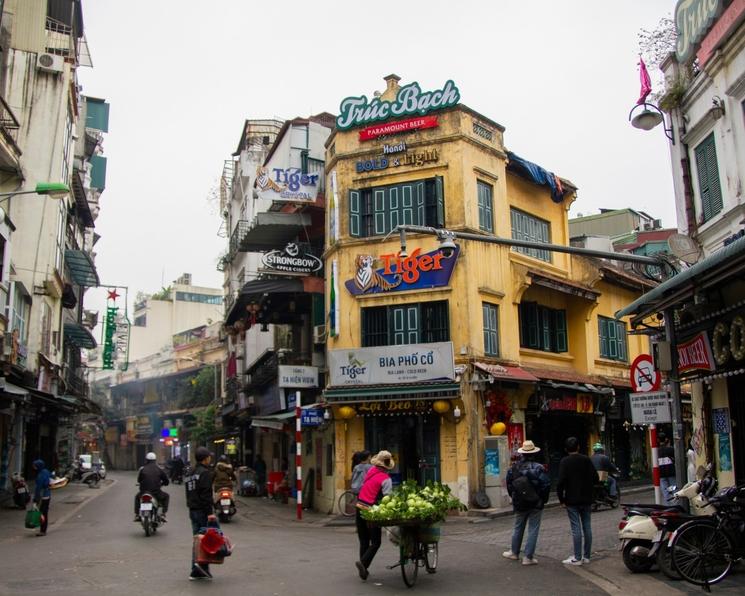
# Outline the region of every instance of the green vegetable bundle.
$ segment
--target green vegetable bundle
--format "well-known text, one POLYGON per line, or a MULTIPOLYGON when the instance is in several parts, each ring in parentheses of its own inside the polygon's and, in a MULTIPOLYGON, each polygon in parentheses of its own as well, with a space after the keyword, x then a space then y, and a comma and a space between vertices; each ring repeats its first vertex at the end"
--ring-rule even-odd
POLYGON ((361 512, 363 519, 385 525, 396 525, 395 522, 420 522, 424 524, 429 524, 444 520, 449 510, 464 510, 465 506, 456 498, 452 495, 449 487, 438 482, 429 481, 424 488, 420 488, 414 480, 407 480, 390 495, 384 496, 380 503, 361 512))

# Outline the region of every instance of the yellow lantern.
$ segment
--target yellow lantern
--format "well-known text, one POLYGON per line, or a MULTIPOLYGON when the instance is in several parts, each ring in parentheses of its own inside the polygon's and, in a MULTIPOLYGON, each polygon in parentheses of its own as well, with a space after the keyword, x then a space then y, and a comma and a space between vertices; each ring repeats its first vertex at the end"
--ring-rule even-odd
POLYGON ((450 405, 448 401, 444 400, 438 400, 433 402, 432 408, 436 413, 440 414, 444 414, 450 410, 450 405))
POLYGON ((507 428, 503 422, 496 422, 491 425, 489 430, 490 434, 498 436, 504 434, 507 428))
POLYGON ((350 419, 356 416, 356 411, 353 407, 349 406, 341 406, 338 410, 338 416, 345 420, 350 419))

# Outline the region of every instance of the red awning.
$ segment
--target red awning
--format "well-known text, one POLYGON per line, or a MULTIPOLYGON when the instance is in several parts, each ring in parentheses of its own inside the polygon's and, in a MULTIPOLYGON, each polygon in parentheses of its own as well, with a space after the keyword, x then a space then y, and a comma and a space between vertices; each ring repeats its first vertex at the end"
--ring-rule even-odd
POLYGON ((474 366, 478 369, 488 374, 495 380, 507 380, 512 381, 534 383, 539 381, 539 378, 519 367, 514 367, 483 363, 475 361, 474 366))

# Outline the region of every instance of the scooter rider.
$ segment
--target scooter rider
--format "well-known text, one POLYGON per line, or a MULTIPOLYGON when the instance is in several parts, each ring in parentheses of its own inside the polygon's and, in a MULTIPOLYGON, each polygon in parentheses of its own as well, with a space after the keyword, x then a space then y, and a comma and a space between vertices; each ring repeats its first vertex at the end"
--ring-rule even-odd
POLYGON ((144 466, 140 468, 137 479, 140 489, 134 499, 135 517, 134 521, 138 522, 142 520, 139 515, 139 504, 140 498, 143 493, 150 493, 157 501, 162 510, 161 519, 165 523, 169 502, 169 495, 165 491, 161 490, 161 486, 166 486, 170 483, 166 474, 156 463, 156 455, 153 451, 146 454, 146 462, 144 466))
POLYGON ((221 455, 215 467, 213 486, 215 493, 219 492, 220 489, 227 488, 232 490, 234 483, 237 479, 233 468, 226 455, 221 455))
POLYGON ((592 463, 594 464, 596 471, 600 472, 603 471, 608 473, 607 481, 608 483, 609 496, 614 499, 617 494, 617 486, 616 479, 613 475, 619 472, 617 468, 605 453, 605 448, 600 442, 593 444, 593 454, 591 457, 592 463))

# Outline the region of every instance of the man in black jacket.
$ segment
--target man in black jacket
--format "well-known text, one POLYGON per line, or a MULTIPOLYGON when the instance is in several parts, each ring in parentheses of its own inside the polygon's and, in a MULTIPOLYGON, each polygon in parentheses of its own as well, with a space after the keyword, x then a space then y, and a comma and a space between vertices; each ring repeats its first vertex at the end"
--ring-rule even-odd
POLYGON ((169 494, 162 490, 160 486, 168 486, 169 480, 165 472, 156 464, 156 455, 153 451, 146 454, 146 462, 144 466, 140 468, 137 479, 140 490, 135 497, 134 505, 135 517, 134 521, 137 522, 141 521, 139 514, 139 506, 140 498, 143 493, 149 493, 155 498, 162 509, 161 519, 165 522, 169 503, 169 494))
POLYGON ((561 504, 566 507, 570 522, 573 542, 574 554, 562 562, 574 566, 590 563, 592 541, 591 522, 591 509, 594 493, 594 485, 600 481, 591 459, 585 455, 579 453, 579 446, 577 438, 569 437, 565 442, 565 448, 568 455, 561 460, 557 485, 557 495, 561 504))
MULTIPOLYGON (((207 527, 208 517, 213 511, 212 490, 213 474, 209 467, 211 456, 210 452, 204 447, 198 447, 195 452, 195 457, 197 464, 191 474, 184 478, 186 497, 193 533, 196 536, 201 528, 207 527)), ((208 565, 201 565, 197 564, 192 553, 192 567, 190 579, 208 579, 212 577, 208 565)))

